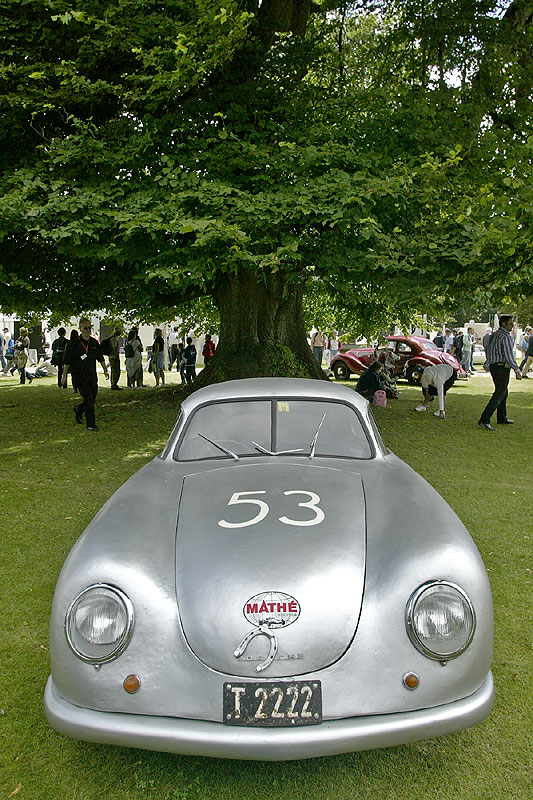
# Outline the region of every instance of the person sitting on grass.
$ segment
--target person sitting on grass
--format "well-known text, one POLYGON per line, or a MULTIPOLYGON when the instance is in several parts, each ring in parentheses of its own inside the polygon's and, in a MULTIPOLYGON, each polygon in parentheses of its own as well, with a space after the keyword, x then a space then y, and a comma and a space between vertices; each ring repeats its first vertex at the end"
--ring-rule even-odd
POLYGON ((355 391, 371 401, 373 398, 376 391, 384 388, 384 386, 380 376, 382 369, 382 364, 375 360, 361 375, 358 380, 356 386, 355 391))
POLYGON ((414 409, 419 412, 426 411, 428 405, 436 395, 439 400, 439 408, 433 415, 443 419, 445 418, 445 396, 448 390, 456 380, 457 374, 456 370, 449 364, 437 364, 425 368, 422 374, 421 381, 421 385, 424 397, 423 402, 414 409))

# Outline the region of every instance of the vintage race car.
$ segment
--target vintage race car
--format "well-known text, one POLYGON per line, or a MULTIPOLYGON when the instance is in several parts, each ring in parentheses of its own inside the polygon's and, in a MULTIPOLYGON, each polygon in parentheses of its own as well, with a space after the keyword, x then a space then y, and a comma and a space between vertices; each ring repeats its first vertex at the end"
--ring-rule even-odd
POLYGON ((51 674, 45 692, 45 710, 52 727, 69 736, 85 740, 187 754, 246 759, 298 759, 387 746, 453 732, 477 723, 489 713, 493 702, 491 667, 493 626, 491 594, 487 575, 475 544, 454 512, 432 487, 383 445, 367 402, 351 389, 324 381, 252 378, 199 389, 183 403, 180 417, 161 455, 133 475, 106 503, 74 546, 59 577, 52 607, 50 633, 51 674))
POLYGON ((408 336, 396 335, 385 337, 387 344, 385 348, 359 347, 340 353, 331 361, 330 368, 337 380, 348 380, 351 374, 361 375, 376 358, 386 364, 390 360, 386 357, 391 355, 391 377, 406 379, 410 385, 419 385, 424 368, 435 364, 446 363, 450 365, 456 370, 458 379, 467 379, 467 374, 456 358, 448 353, 444 353, 432 342, 422 336, 408 336))

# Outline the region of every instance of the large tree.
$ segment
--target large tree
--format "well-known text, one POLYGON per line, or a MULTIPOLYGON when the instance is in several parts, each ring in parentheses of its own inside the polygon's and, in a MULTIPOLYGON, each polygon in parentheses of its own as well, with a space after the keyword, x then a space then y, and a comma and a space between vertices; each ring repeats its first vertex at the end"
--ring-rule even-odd
POLYGON ((0 285, 3 310, 52 310, 67 315, 78 309, 132 310, 143 319, 171 317, 200 297, 214 301, 220 314, 220 347, 203 380, 265 374, 321 375, 306 344, 301 298, 310 288, 364 318, 403 318, 436 299, 486 290, 493 298, 531 285, 532 153, 531 109, 533 0, 396 0, 318 3, 311 0, 224 0, 224 5, 205 0, 0 0, 4 65, 1 72, 0 165, 0 285))

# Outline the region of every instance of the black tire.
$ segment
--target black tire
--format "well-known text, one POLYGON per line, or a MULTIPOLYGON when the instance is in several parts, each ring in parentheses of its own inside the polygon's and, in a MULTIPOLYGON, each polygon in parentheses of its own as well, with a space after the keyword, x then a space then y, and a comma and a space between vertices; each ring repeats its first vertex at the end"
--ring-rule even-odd
POLYGON ((409 366, 406 372, 406 376, 407 380, 410 385, 419 386, 421 381, 422 374, 425 368, 419 365, 409 366))
POLYGON ((335 379, 344 381, 348 380, 351 373, 347 365, 342 361, 337 361, 333 366, 333 371, 335 379))

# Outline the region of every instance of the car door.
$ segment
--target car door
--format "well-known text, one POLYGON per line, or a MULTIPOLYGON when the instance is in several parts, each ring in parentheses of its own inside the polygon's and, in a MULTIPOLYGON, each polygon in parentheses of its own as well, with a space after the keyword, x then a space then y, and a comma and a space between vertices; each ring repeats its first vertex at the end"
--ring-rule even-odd
POLYGON ((397 341, 397 349, 396 351, 399 358, 397 365, 398 372, 403 372, 406 366, 408 361, 417 354, 415 350, 408 342, 402 341, 397 341))

